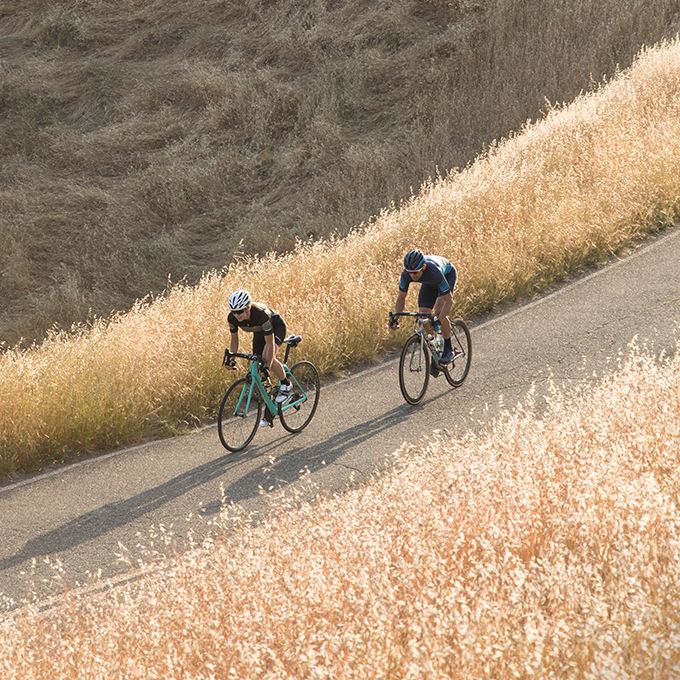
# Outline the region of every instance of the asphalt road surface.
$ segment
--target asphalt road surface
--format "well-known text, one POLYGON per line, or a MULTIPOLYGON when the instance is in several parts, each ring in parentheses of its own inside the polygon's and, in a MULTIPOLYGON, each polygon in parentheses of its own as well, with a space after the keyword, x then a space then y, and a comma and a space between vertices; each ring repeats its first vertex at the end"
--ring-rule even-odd
MULTIPOLYGON (((123 544, 133 562, 144 555, 142 544, 160 552, 184 550, 189 531, 198 539, 208 534, 225 498, 255 513, 265 512, 272 501, 271 489, 317 488, 332 493, 362 482, 387 465, 391 453, 404 442, 418 442, 435 429, 446 428, 452 435, 487 421, 502 408, 511 408, 534 385, 539 398, 551 375, 557 383, 582 380, 612 369, 617 356, 635 337, 657 354, 675 352, 680 320, 680 229, 675 227, 633 251, 630 255, 527 304, 506 308, 471 324, 474 356, 472 369, 463 387, 453 391, 442 377, 431 381, 425 400, 417 407, 406 405, 399 391, 396 353, 376 365, 334 382, 323 384, 318 411, 310 426, 297 436, 286 433, 278 422, 274 429, 261 430, 243 453, 230 454, 221 447, 214 425, 180 437, 113 452, 0 487, 0 605, 16 606, 33 590, 38 598, 54 595, 98 572, 121 579, 135 570, 117 558, 123 544), (55 568, 44 561, 60 564, 63 579, 54 581, 55 568), (161 537, 170 532, 174 538, 167 547, 161 537)), ((304 358, 304 340, 295 355, 304 358)))

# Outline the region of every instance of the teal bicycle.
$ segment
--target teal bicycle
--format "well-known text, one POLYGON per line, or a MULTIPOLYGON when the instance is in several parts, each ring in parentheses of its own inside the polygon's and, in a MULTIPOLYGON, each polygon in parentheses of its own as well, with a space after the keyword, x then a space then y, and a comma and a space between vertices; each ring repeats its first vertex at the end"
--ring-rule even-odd
POLYGON ((283 341, 287 346, 282 364, 292 387, 290 394, 283 403, 275 403, 276 388, 271 384, 268 371, 259 355, 246 353, 231 353, 226 349, 222 364, 233 368, 232 359, 242 358, 251 362, 246 376, 235 381, 227 390, 221 402, 218 412, 218 432, 221 443, 228 451, 237 452, 245 449, 254 437, 263 419, 273 426, 274 419, 278 416, 284 428, 291 433, 301 432, 311 421, 316 411, 320 392, 320 379, 316 368, 310 361, 300 361, 289 368, 287 363, 290 350, 298 345, 302 339, 300 335, 291 335, 283 341))

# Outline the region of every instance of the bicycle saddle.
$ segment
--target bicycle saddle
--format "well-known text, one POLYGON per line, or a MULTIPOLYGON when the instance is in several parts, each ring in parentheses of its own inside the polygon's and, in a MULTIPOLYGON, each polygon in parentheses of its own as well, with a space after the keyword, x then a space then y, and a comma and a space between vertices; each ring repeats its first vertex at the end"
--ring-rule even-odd
POLYGON ((302 340, 302 336, 298 335, 291 335, 289 336, 283 340, 283 342, 288 344, 293 348, 297 346, 301 341, 302 340))

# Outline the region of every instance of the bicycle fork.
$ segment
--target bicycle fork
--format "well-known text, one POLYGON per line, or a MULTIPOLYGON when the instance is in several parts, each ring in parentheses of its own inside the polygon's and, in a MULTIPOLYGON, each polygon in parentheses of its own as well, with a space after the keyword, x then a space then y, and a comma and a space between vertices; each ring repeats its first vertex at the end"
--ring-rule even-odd
POLYGON ((254 385, 252 381, 247 379, 247 381, 242 390, 234 410, 234 415, 240 417, 244 417, 249 413, 254 385))
POLYGON ((423 361, 425 354, 424 346, 425 340, 423 333, 419 333, 420 340, 419 349, 417 356, 417 362, 415 361, 416 357, 416 351, 412 352, 409 361, 409 371, 412 373, 421 373, 424 369, 423 365, 424 361, 423 361))

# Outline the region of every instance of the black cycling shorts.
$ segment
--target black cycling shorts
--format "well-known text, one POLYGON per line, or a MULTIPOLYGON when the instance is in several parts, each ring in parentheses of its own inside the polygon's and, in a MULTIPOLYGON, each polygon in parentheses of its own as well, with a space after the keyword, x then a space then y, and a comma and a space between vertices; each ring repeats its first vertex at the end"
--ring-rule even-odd
MULTIPOLYGON (((437 286, 425 285, 421 285, 418 298, 418 304, 420 308, 432 309, 439 294, 437 286)), ((450 288, 450 292, 453 292, 456 284, 457 276, 456 268, 455 268, 445 276, 450 288)))
MULTIPOLYGON (((275 346, 280 346, 283 342, 286 336, 286 327, 285 323, 281 317, 276 316, 272 318, 272 322, 275 346)), ((265 346, 265 334, 261 332, 257 332, 253 334, 252 353, 261 356, 265 346)))

